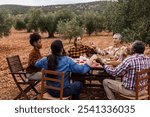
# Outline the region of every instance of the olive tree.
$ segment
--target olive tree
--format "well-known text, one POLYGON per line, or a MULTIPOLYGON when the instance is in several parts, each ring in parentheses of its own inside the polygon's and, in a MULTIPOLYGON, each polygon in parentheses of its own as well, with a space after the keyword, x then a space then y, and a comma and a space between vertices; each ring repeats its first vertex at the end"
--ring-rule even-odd
POLYGON ((128 0, 118 0, 118 2, 116 2, 112 5, 111 6, 107 11, 107 16, 110 22, 109 30, 113 32, 114 33, 118 32, 122 33, 127 41, 141 40, 148 44, 150 44, 150 12, 149 14, 150 8, 150 1, 148 0, 128 0), (142 4, 142 8, 141 6, 142 4))
POLYGON ((69 44, 71 41, 71 39, 79 36, 82 36, 83 32, 83 28, 79 26, 79 22, 75 19, 77 18, 73 18, 72 20, 68 21, 59 21, 57 27, 58 32, 63 38, 68 39, 69 39, 69 44))
POLYGON ((32 10, 28 10, 30 11, 28 12, 26 17, 27 21, 27 28, 30 30, 34 30, 35 32, 39 30, 39 20, 40 20, 43 13, 42 9, 30 9, 32 10))
POLYGON ((51 38, 52 37, 53 39, 54 35, 54 34, 56 31, 57 26, 56 13, 48 12, 47 14, 43 14, 39 21, 39 27, 42 32, 48 32, 48 38, 51 38))
POLYGON ((12 22, 10 13, 9 15, 8 12, 0 12, 0 37, 7 36, 9 35, 11 27, 12 27, 12 22))

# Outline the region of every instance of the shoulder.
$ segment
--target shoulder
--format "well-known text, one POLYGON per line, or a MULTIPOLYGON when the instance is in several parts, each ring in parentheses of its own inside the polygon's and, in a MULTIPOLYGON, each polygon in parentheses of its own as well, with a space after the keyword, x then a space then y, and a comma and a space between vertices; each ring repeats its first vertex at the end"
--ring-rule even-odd
POLYGON ((61 65, 72 65, 74 63, 73 59, 67 56, 62 56, 62 58, 61 56, 59 60, 58 60, 61 65))
POLYGON ((68 51, 71 51, 75 49, 75 46, 71 45, 73 46, 70 46, 68 51))
POLYGON ((79 47, 86 50, 90 49, 92 48, 86 45, 81 45, 83 46, 79 47))
POLYGON ((66 56, 62 56, 62 58, 61 56, 59 60, 62 62, 68 62, 72 60, 70 57, 66 56))
POLYGON ((46 62, 48 61, 48 57, 44 57, 40 59, 39 60, 39 61, 46 62))
POLYGON ((91 48, 87 45, 82 45, 82 47, 89 48, 91 48))
POLYGON ((39 54, 40 54, 40 51, 38 50, 32 49, 29 55, 32 56, 39 54))
POLYGON ((73 61, 71 57, 67 56, 62 57, 65 58, 63 59, 69 62, 73 61))
POLYGON ((143 57, 149 60, 150 60, 150 57, 148 55, 144 54, 143 53, 143 57))
POLYGON ((31 50, 29 55, 31 55, 35 53, 36 53, 34 49, 31 50))
POLYGON ((113 49, 113 46, 108 46, 110 47, 105 48, 105 50, 109 50, 113 49))
POLYGON ((122 61, 125 63, 130 63, 132 61, 136 58, 135 55, 130 55, 132 56, 129 56, 122 61))
POLYGON ((72 45, 68 47, 71 49, 74 49, 75 47, 76 46, 72 45))

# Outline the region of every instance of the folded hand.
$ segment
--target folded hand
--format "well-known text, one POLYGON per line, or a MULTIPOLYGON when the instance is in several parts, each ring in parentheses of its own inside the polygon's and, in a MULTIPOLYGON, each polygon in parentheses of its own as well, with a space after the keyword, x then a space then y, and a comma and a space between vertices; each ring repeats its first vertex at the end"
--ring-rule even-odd
POLYGON ((101 64, 103 67, 104 64, 101 58, 97 58, 96 61, 96 62, 101 64))

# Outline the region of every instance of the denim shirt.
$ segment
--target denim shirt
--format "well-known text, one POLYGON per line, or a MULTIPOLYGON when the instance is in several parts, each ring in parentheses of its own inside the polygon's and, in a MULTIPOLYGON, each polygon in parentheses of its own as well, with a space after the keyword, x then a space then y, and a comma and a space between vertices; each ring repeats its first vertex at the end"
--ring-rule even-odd
MULTIPOLYGON (((89 70, 90 72, 90 66, 86 65, 88 64, 83 65, 79 65, 76 63, 70 58, 66 56, 60 56, 62 57, 57 57, 58 64, 57 69, 58 72, 63 72, 65 73, 64 78, 64 88, 69 87, 70 84, 69 81, 70 72, 74 73, 78 73, 83 74, 88 72, 89 70)), ((48 58, 46 57, 41 58, 43 59, 38 60, 35 64, 36 67, 41 68, 48 69, 48 58)), ((56 83, 47 82, 47 85, 51 86, 55 86, 59 87, 60 85, 60 84, 56 82, 56 83)), ((56 77, 59 79, 60 79, 60 77, 56 77)))

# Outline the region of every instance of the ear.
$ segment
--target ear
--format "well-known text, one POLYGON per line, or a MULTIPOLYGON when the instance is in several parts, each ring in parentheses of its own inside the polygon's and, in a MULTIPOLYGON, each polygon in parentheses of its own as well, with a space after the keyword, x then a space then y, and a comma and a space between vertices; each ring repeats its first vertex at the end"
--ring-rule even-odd
POLYGON ((131 54, 134 54, 135 52, 134 48, 131 48, 131 54))
POLYGON ((37 44, 37 42, 34 42, 33 45, 36 46, 37 44))

